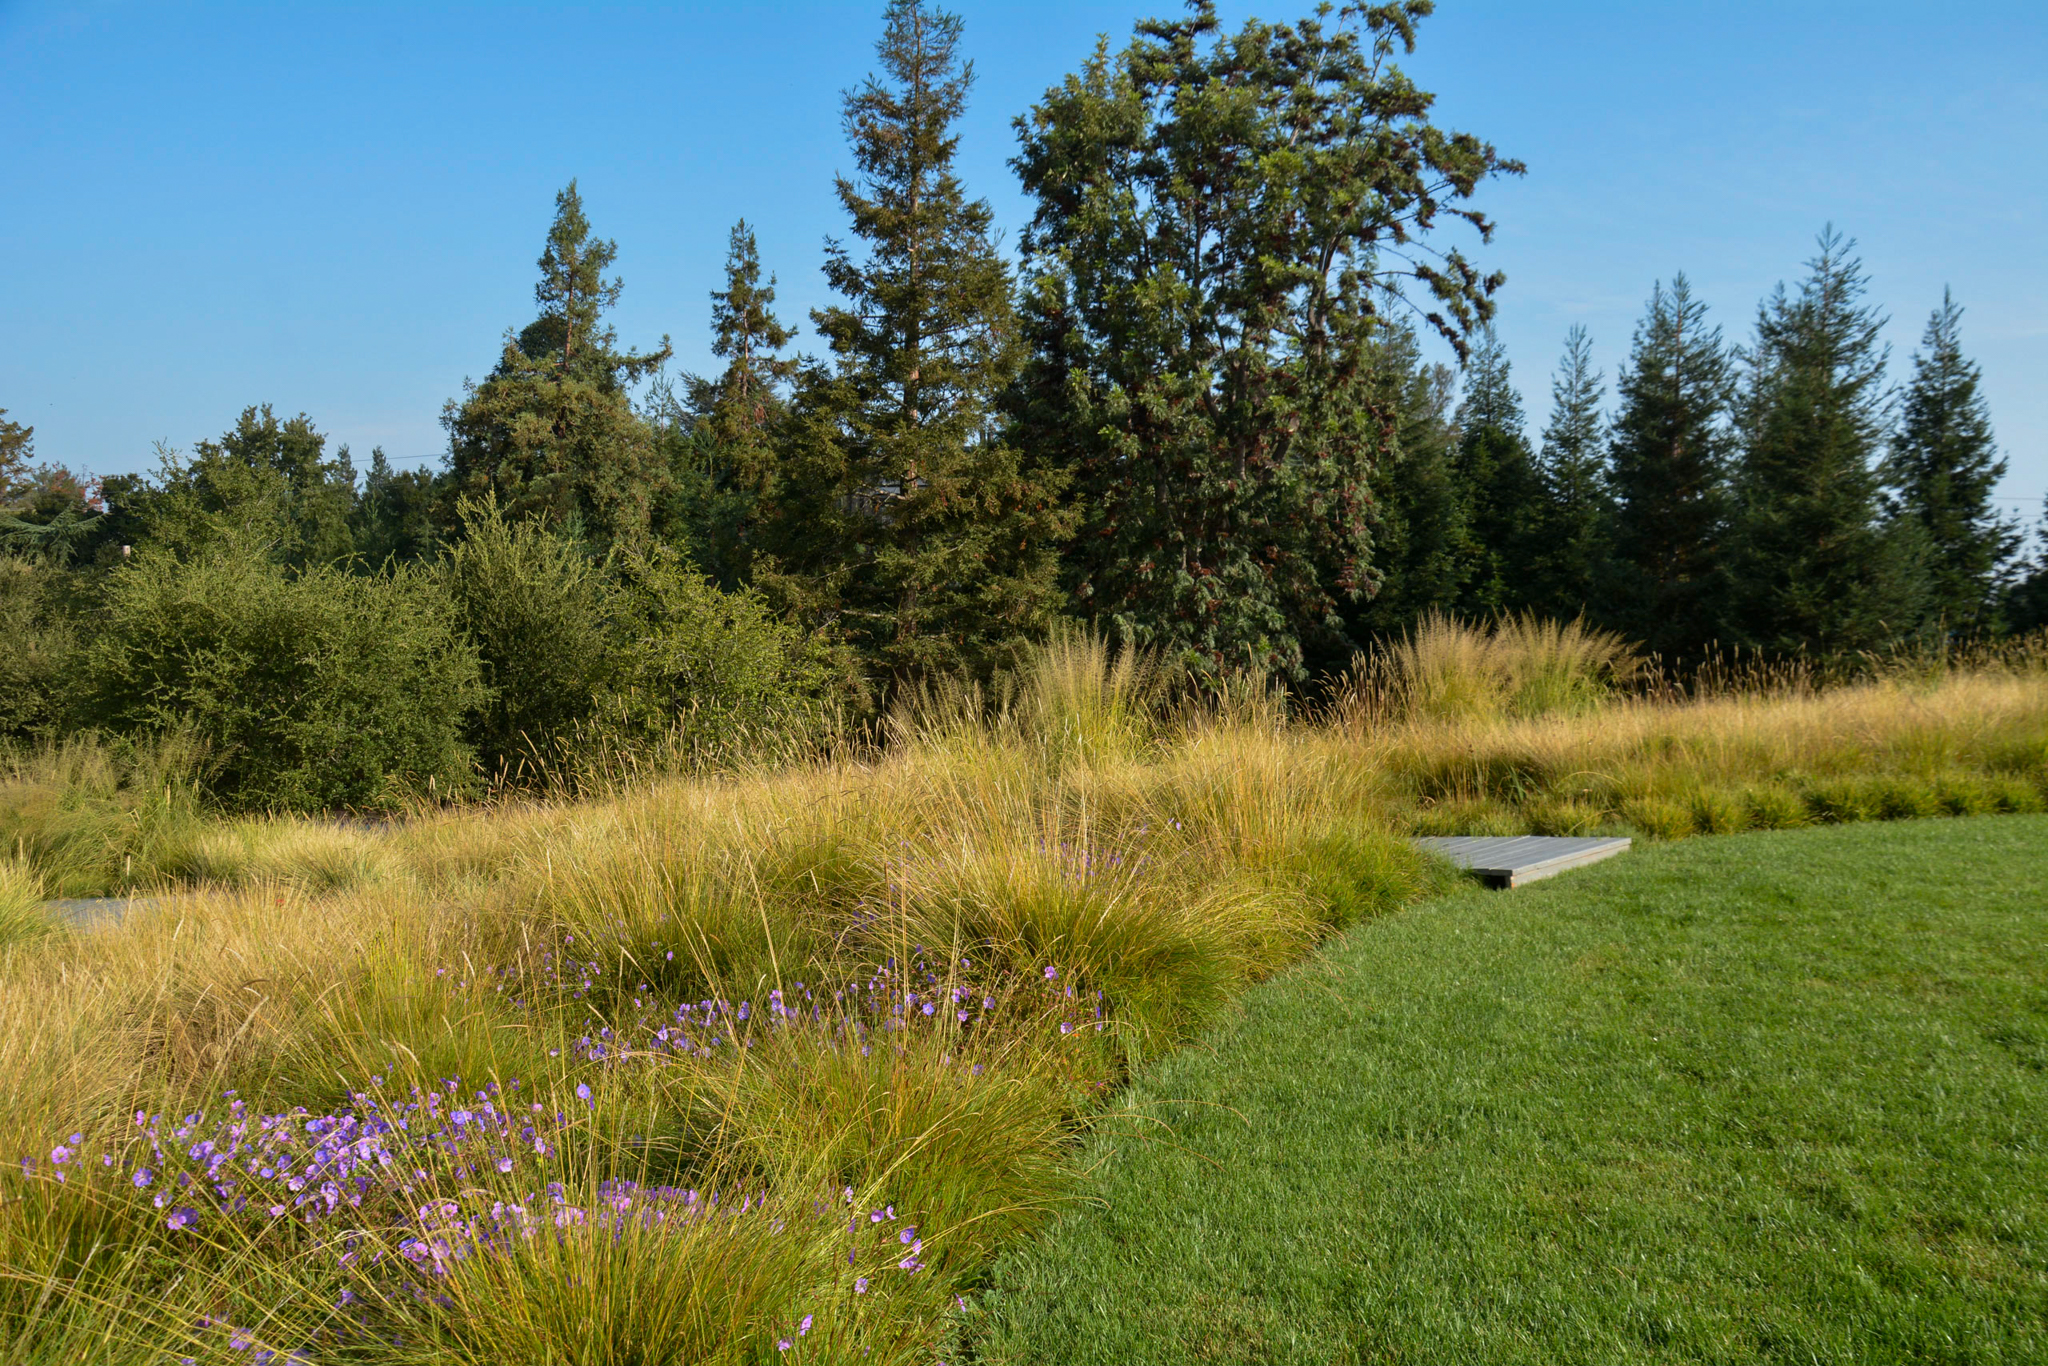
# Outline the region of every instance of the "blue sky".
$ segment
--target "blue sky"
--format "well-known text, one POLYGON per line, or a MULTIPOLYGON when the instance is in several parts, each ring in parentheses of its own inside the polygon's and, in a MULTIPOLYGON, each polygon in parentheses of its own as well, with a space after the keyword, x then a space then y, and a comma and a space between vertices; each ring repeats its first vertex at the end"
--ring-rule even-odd
MULTIPOLYGON (((532 274, 557 188, 578 176, 594 226, 620 243, 621 340, 644 346, 672 334, 682 367, 709 369, 705 325, 730 223, 752 219, 790 321, 823 301, 820 241, 842 229, 830 177, 848 164, 838 126, 838 93, 869 71, 880 3, 656 6, 66 4, 0 0, 0 406, 36 426, 39 455, 104 474, 150 467, 155 440, 183 447, 224 429, 249 402, 304 412, 363 459, 373 444, 412 464, 439 454, 441 404, 493 363, 504 328, 530 319, 532 274)), ((1653 281, 1684 269, 1732 339, 1746 337, 1759 299, 1779 280, 1795 280, 1825 222, 1858 238, 1878 299, 1890 313, 1896 378, 1946 283, 1966 307, 1965 344, 1981 363, 2010 474, 2001 493, 2033 523, 2048 473, 2048 5, 1515 3, 1445 0, 1406 67, 1439 97, 1439 121, 1483 135, 1530 165, 1529 177, 1484 192, 1501 230, 1479 259, 1508 273, 1500 324, 1536 429, 1566 327, 1584 322, 1611 379, 1653 281)), ((962 142, 963 174, 1014 237, 1025 210, 1009 170, 1012 118, 1109 35, 1170 3, 959 3, 979 83, 962 142)), ((1225 17, 1293 18, 1307 5, 1230 2, 1225 17)))

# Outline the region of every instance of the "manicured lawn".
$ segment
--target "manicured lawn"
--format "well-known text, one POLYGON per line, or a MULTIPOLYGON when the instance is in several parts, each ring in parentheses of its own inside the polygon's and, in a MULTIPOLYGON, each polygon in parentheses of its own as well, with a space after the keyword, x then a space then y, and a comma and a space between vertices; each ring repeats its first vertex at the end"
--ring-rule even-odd
POLYGON ((1344 1361, 2048 1361, 2048 817, 2014 816, 1847 826, 1660 845, 1514 893, 1463 892, 1365 926, 1251 995, 1234 1023, 1156 1068, 1131 1094, 1137 1119, 1113 1124, 1095 1141, 1091 1200, 1002 1262, 972 1315, 981 1362, 1344 1361))

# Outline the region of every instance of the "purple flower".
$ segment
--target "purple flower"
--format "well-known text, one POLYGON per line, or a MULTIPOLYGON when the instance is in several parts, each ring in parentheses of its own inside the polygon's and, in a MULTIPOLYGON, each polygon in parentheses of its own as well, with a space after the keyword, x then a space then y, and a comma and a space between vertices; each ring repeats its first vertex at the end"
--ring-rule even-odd
POLYGON ((497 1170, 501 1173, 510 1173, 513 1167, 512 1159, 506 1158, 500 1158, 497 1163, 497 1170))
POLYGON ((60 1166, 70 1159, 73 1154, 73 1150, 63 1145, 54 1146, 50 1153, 50 1159, 53 1164, 60 1166))
POLYGON ((801 1321, 798 1332, 799 1337, 805 1335, 810 1331, 813 1320, 813 1316, 807 1313, 801 1321))
POLYGON ((866 1294, 869 1282, 865 1277, 855 1279, 854 1290, 856 1294, 866 1294))
POLYGON ((906 1227, 899 1233, 899 1242, 903 1244, 912 1244, 916 1239, 916 1226, 911 1225, 906 1227))
POLYGON ((793 1344, 788 1338, 778 1339, 777 1347, 778 1351, 785 1352, 791 1349, 793 1344))
POLYGON ((154 1174, 149 1168, 143 1168, 136 1171, 131 1179, 134 1186, 139 1189, 148 1187, 154 1178, 154 1174))
POLYGON ((167 1219, 168 1226, 173 1229, 180 1229, 190 1226, 197 1218, 197 1211, 188 1207, 180 1207, 173 1210, 167 1219))
POLYGON ((1044 975, 1047 981, 1057 980, 1059 974, 1057 968, 1050 965, 1044 968, 1044 975))

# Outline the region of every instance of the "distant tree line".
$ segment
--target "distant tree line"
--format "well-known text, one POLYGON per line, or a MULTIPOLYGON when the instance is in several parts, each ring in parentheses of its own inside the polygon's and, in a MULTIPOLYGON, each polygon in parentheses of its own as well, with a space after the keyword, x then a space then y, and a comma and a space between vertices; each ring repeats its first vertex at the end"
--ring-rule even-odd
POLYGON ((495 367, 446 405, 444 468, 396 471, 378 450, 362 472, 307 419, 252 406, 221 438, 161 455, 155 474, 89 480, 34 458, 32 431, 0 418, 0 626, 19 646, 0 667, 0 736, 197 729, 216 755, 218 788, 249 805, 334 806, 547 768, 565 744, 714 749, 732 735, 784 738, 937 677, 990 675, 1063 618, 1213 675, 1247 670, 1303 686, 1428 614, 1587 616, 1686 666, 1726 649, 1843 655, 1928 635, 1993 635, 2048 624, 2048 530, 2034 560, 1991 496, 2004 471, 1953 300, 1935 309, 1903 389, 1894 386, 1854 244, 1828 230, 1802 282, 1763 301, 1747 344, 1729 345, 1682 274, 1654 288, 1608 410, 1585 331, 1568 333, 1546 423, 1534 441, 1492 321, 1501 280, 1441 241, 1447 221, 1492 234, 1472 200, 1487 180, 1524 169, 1475 136, 1441 129, 1401 68, 1428 0, 1223 31, 1207 2, 1097 51, 1015 122, 1030 217, 1013 264, 956 172, 957 128, 973 83, 958 19, 920 0, 891 0, 873 76, 843 98, 852 169, 835 183, 850 233, 827 244, 823 271, 839 302, 810 315, 825 353, 799 353, 746 221, 735 224, 711 316, 715 375, 670 374, 671 345, 625 350, 607 320, 623 289, 573 182, 557 196, 528 324, 506 333, 495 367), (1446 341, 1463 372, 1424 359, 1424 338, 1446 341))

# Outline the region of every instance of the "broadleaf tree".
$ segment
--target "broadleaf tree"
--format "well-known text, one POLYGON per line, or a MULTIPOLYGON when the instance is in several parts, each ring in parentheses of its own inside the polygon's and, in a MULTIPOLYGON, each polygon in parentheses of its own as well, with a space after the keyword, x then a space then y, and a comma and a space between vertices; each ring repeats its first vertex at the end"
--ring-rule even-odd
POLYGON ((1444 132, 1428 120, 1432 101, 1393 62, 1432 5, 1416 0, 1222 32, 1213 4, 1200 0, 1185 19, 1143 22, 1129 46, 1112 56, 1107 44, 1017 122, 1022 147, 1014 162, 1034 210, 1022 242, 1031 365, 1015 399, 1018 430, 1035 463, 1069 471, 1081 523, 1065 566, 1075 611, 1121 640, 1157 648, 1209 669, 1302 674, 1306 642, 1343 634, 1342 604, 1369 597, 1382 580, 1372 558, 1373 470, 1394 442, 1399 413, 1373 364, 1404 286, 1421 292, 1415 313, 1463 354, 1467 334, 1489 317, 1501 276, 1483 274, 1457 250, 1437 250, 1434 229, 1449 219, 1492 231, 1469 200, 1488 177, 1521 169, 1474 136, 1444 132))

